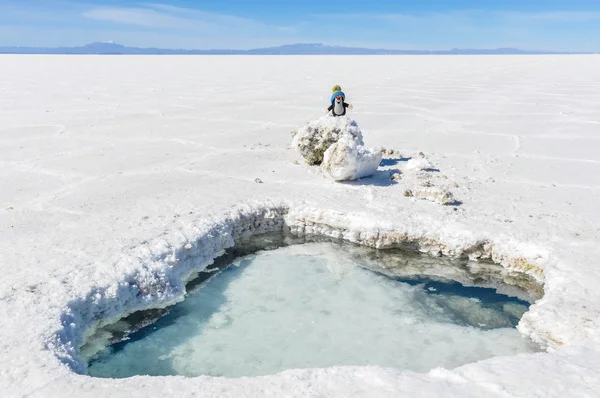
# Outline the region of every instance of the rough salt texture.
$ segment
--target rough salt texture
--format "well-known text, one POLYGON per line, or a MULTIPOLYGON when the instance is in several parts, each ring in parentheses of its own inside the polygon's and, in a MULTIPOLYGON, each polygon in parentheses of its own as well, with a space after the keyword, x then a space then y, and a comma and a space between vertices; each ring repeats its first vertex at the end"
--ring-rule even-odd
POLYGON ((409 191, 410 194, 406 196, 412 196, 420 199, 424 199, 443 205, 447 205, 455 203, 456 201, 452 193, 442 188, 438 187, 415 187, 409 191))
POLYGON ((382 158, 382 152, 368 148, 358 143, 358 140, 349 134, 344 134, 337 142, 330 146, 325 153, 323 162, 320 167, 326 174, 336 181, 355 180, 373 175, 377 170, 382 158))
POLYGON ((392 175, 391 179, 402 184, 404 188, 404 196, 427 200, 442 205, 450 205, 457 204, 458 202, 451 191, 451 185, 457 185, 453 182, 449 181, 447 176, 443 173, 435 168, 429 159, 424 154, 421 153, 416 157, 408 159, 402 172, 399 171, 392 175))
POLYGON ((330 146, 335 143, 344 135, 350 135, 358 145, 363 145, 362 137, 362 133, 355 121, 347 117, 341 117, 325 116, 310 122, 299 129, 293 137, 292 145, 303 157, 308 165, 320 165, 323 161, 325 153, 330 146))

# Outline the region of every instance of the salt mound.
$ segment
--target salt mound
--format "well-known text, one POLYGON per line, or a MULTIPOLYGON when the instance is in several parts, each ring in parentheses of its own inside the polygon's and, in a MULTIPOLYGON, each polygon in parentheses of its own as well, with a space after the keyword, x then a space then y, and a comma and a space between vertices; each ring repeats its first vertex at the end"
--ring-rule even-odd
POLYGON ((338 142, 330 146, 325 153, 323 162, 321 165, 322 170, 336 181, 353 180, 373 175, 381 162, 382 156, 381 152, 358 144, 349 134, 341 136, 338 142))
POLYGON ((347 117, 324 116, 305 125, 296 132, 291 145, 301 153, 306 162, 310 165, 321 165, 321 169, 336 181, 354 180, 374 174, 382 158, 381 152, 364 146, 362 132, 355 121, 347 117))
POLYGON ((308 123, 299 129, 295 134, 291 145, 299 151, 309 165, 319 165, 323 162, 324 154, 329 147, 340 139, 342 135, 348 134, 355 140, 358 145, 363 145, 362 133, 355 121, 347 117, 341 117, 325 116, 308 123))
POLYGON ((423 157, 418 157, 420 158, 413 158, 409 159, 406 165, 405 169, 408 170, 426 170, 433 167, 432 165, 427 158, 423 157))
POLYGON ((455 203, 456 201, 452 193, 446 189, 439 187, 416 187, 410 190, 406 191, 407 196, 413 196, 417 198, 424 199, 443 205, 447 205, 455 203))
POLYGON ((418 158, 411 158, 407 163, 405 167, 405 172, 402 179, 404 181, 406 189, 404 195, 407 196, 423 199, 443 205, 450 205, 456 203, 454 196, 447 186, 437 186, 439 182, 443 183, 447 178, 443 176, 436 177, 427 171, 434 168, 431 162, 426 158, 424 154, 420 153, 418 158))

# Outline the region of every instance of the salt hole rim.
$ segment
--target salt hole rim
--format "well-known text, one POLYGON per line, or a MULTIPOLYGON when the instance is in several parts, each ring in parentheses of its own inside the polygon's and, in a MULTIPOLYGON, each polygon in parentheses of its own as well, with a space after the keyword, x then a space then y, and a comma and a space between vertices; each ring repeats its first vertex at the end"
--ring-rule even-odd
MULTIPOLYGON (((378 249, 400 249, 464 260, 488 260, 509 270, 533 278, 543 293, 544 283, 543 267, 523 257, 514 258, 500 254, 489 240, 477 240, 462 248, 455 248, 431 236, 415 235, 394 230, 374 229, 366 231, 351 230, 340 225, 340 213, 304 208, 306 216, 293 210, 288 206, 246 206, 233 211, 203 230, 198 229, 193 239, 181 235, 179 241, 165 244, 165 238, 158 238, 154 241, 132 249, 130 254, 120 261, 137 262, 135 270, 109 286, 94 287, 86 296, 70 300, 60 317, 61 328, 55 332, 46 344, 46 349, 52 351, 56 358, 77 374, 87 375, 87 365, 79 353, 86 340, 95 330, 114 323, 138 311, 167 308, 185 299, 187 284, 228 250, 241 241, 263 234, 280 232, 301 238, 338 240, 378 249), (152 253, 148 247, 161 247, 152 253), (319 215, 311 218, 310 213, 319 215), (140 257, 140 251, 147 255, 140 257)), ((526 334, 518 327, 529 312, 536 308, 533 303, 517 325, 520 332, 544 349, 563 344, 548 333, 526 334)))

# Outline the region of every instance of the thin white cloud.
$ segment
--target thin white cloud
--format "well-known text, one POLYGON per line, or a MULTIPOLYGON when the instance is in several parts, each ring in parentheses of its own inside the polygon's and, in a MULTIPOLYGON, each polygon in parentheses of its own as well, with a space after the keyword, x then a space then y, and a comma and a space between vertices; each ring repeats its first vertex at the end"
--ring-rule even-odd
POLYGON ((580 22, 600 20, 600 12, 570 11, 534 12, 490 11, 472 9, 474 10, 460 10, 443 13, 441 12, 430 12, 409 14, 403 13, 374 13, 354 14, 350 13, 346 14, 318 14, 313 17, 319 20, 347 21, 352 20, 373 21, 394 23, 411 22, 432 22, 447 21, 478 22, 490 20, 509 22, 580 22))
POLYGON ((155 11, 151 9, 135 8, 112 8, 96 8, 86 11, 82 14, 85 18, 113 23, 138 26, 160 28, 175 28, 179 27, 183 28, 191 26, 193 20, 155 11))
POLYGON ((377 37, 389 40, 395 38, 413 47, 432 49, 459 47, 483 48, 506 47, 515 47, 531 49, 585 51, 597 47, 599 42, 595 34, 600 28, 594 28, 595 21, 600 21, 600 12, 565 11, 545 12, 490 11, 473 9, 442 12, 363 14, 324 14, 312 16, 315 21, 333 21, 340 26, 359 26, 363 36, 377 37), (589 39, 586 45, 579 38, 583 30, 587 30, 589 39))
POLYGON ((34 2, 25 4, 11 1, 3 2, 0 0, 0 21, 7 23, 22 21, 30 23, 43 22, 61 22, 78 15, 78 11, 73 10, 74 7, 62 9, 58 6, 50 6, 45 4, 41 5, 34 2))
POLYGON ((443 19, 455 19, 471 13, 470 11, 458 11, 445 13, 437 12, 416 13, 412 14, 406 13, 363 13, 315 14, 313 17, 318 20, 328 20, 332 22, 353 20, 374 21, 389 22, 412 21, 417 21, 443 19))
POLYGON ((515 21, 527 21, 550 22, 564 22, 566 23, 591 21, 600 20, 600 12, 560 11, 555 11, 553 12, 533 12, 529 13, 519 12, 506 12, 500 13, 500 16, 507 19, 515 21))
POLYGON ((157 3, 144 3, 134 7, 91 7, 81 14, 84 18, 121 25, 127 28, 148 28, 143 30, 148 33, 152 31, 184 37, 192 37, 197 40, 210 39, 211 47, 225 45, 231 48, 252 48, 244 43, 268 43, 281 44, 296 39, 298 32, 295 27, 271 25, 254 19, 219 13, 207 12, 196 9, 179 7, 157 3))
POLYGON ((266 27, 268 25, 253 19, 247 18, 226 14, 207 12, 201 10, 195 9, 178 7, 170 5, 155 3, 147 3, 143 6, 156 10, 174 15, 182 16, 188 19, 210 21, 216 24, 223 24, 244 27, 261 26, 266 27))
POLYGON ((432 30, 444 30, 463 31, 471 29, 477 19, 472 11, 460 11, 444 13, 438 12, 416 13, 412 14, 406 13, 392 13, 338 14, 320 14, 314 16, 315 21, 322 21, 327 20, 336 23, 344 23, 350 26, 357 24, 360 29, 367 31, 371 29, 380 31, 387 30, 392 34, 398 31, 409 32, 407 31, 422 32, 426 32, 432 30))
POLYGON ((106 7, 89 9, 82 14, 85 18, 114 23, 155 28, 205 30, 220 31, 228 31, 233 33, 258 31, 262 33, 270 31, 293 32, 293 27, 272 26, 253 19, 218 13, 206 12, 200 10, 155 3, 146 3, 136 7, 106 7))

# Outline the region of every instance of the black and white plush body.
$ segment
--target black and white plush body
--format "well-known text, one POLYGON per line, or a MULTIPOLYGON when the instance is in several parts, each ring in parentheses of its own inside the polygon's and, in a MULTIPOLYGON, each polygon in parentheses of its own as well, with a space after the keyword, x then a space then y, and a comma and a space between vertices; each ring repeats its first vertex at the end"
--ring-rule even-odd
POLYGON ((328 110, 331 111, 332 115, 335 116, 342 116, 346 114, 346 110, 349 106, 349 104, 343 101, 344 97, 339 96, 335 98, 333 103, 329 106, 328 110))

